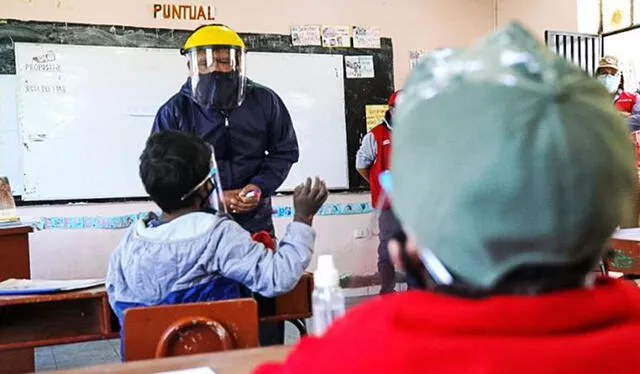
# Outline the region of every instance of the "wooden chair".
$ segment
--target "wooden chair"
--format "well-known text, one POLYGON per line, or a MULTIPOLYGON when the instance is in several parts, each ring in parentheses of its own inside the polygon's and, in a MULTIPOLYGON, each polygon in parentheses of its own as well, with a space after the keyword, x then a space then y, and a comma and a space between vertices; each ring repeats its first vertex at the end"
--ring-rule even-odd
POLYGON ((293 324, 299 332, 301 337, 307 334, 305 319, 312 317, 311 300, 311 296, 314 286, 312 273, 304 273, 294 289, 285 294, 275 298, 266 298, 256 294, 256 299, 258 300, 260 321, 280 321, 285 320, 293 324))
POLYGON ((250 299, 235 299, 234 300, 157 306, 127 309, 124 314, 123 342, 124 340, 123 360, 128 361, 194 354, 235 349, 258 347, 258 313, 256 300, 250 299))

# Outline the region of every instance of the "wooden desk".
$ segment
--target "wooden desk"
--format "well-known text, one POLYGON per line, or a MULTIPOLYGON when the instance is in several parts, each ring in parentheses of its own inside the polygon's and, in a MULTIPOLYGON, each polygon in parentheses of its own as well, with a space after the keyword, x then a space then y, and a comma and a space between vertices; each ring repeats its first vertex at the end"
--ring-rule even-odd
POLYGON ((290 351, 292 347, 286 346, 271 347, 232 351, 209 354, 177 357, 173 358, 142 361, 136 361, 128 363, 105 365, 93 367, 57 372, 59 374, 75 374, 122 373, 152 373, 193 368, 200 367, 209 367, 214 370, 217 374, 232 374, 249 373, 257 366, 262 363, 272 361, 282 361, 290 351))
MULTIPOLYGON (((44 295, 20 296, 0 296, 0 373, 5 374, 30 372, 34 371, 34 347, 82 342, 96 340, 118 338, 120 329, 117 319, 110 309, 106 292, 103 286, 91 289, 73 292, 44 295)), ((299 328, 304 327, 303 320, 311 316, 310 294, 313 287, 313 280, 311 274, 305 274, 295 288, 288 293, 274 299, 263 299, 258 302, 264 306, 259 312, 260 321, 291 321, 299 328)))
POLYGON ((115 338, 119 336, 119 328, 116 321, 109 308, 106 292, 103 287, 73 292, 42 295, 18 296, 0 296, 0 373, 22 373, 34 370, 34 348, 41 346, 72 343, 103 339, 115 338))
POLYGON ((28 236, 34 229, 30 226, 19 226, 21 227, 4 228, 0 228, 0 281, 11 278, 26 279, 30 278, 30 270, 29 241, 28 236))

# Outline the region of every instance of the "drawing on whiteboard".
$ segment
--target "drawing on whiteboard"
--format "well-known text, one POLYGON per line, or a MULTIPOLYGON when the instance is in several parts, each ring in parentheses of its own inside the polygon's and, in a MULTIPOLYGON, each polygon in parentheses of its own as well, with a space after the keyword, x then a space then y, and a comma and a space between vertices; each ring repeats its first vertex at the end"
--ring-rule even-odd
POLYGON ((50 50, 45 53, 45 54, 33 57, 33 60, 39 63, 53 62, 56 60, 56 56, 54 52, 50 50))

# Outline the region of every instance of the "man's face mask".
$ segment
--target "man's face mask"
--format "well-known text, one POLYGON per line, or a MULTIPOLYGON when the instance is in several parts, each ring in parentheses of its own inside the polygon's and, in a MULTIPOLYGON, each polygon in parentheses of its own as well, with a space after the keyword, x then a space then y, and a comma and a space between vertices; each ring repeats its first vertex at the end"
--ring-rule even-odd
POLYGON ((193 100, 200 105, 207 108, 213 108, 223 112, 228 112, 240 105, 243 101, 246 78, 244 74, 244 51, 236 48, 229 48, 212 46, 192 50, 187 52, 188 64, 190 71, 190 82, 193 100))
POLYGON ((240 84, 239 74, 236 72, 213 72, 199 75, 198 80, 194 94, 197 102, 210 106, 222 111, 229 111, 236 107, 238 103, 238 91, 240 84))
POLYGON ((597 79, 605 86, 608 92, 613 94, 613 93, 617 92, 618 89, 620 84, 621 78, 620 73, 614 74, 607 73, 605 74, 598 75, 597 79))

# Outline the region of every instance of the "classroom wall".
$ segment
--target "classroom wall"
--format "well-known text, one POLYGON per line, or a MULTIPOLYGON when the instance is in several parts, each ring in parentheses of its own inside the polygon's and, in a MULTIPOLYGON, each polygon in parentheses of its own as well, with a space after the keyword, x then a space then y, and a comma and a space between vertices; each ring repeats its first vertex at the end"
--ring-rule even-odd
MULTIPOLYGON (((209 4, 216 6, 216 21, 224 23, 239 31, 246 32, 274 33, 287 34, 291 24, 346 24, 380 26, 383 36, 392 38, 394 43, 396 84, 401 85, 409 72, 409 49, 428 49, 447 46, 462 46, 493 27, 491 6, 492 0, 403 0, 399 1, 379 0, 327 0, 320 2, 308 0, 284 0, 272 1, 238 0, 203 1, 196 0, 187 2, 171 1, 157 1, 161 3, 209 4)), ((0 18, 14 18, 24 20, 54 21, 134 26, 191 29, 198 26, 199 22, 178 20, 169 21, 152 18, 152 5, 155 1, 141 0, 2 0, 3 5, 0 9, 0 18)))
MULTIPOLYGON (((438 47, 464 46, 474 39, 513 18, 521 19, 541 35, 546 28, 567 30, 576 28, 574 1, 562 0, 399 0, 326 0, 322 2, 302 0, 257 1, 253 0, 222 0, 211 2, 189 1, 190 4, 215 4, 217 20, 244 32, 287 33, 290 24, 322 23, 327 24, 352 24, 380 26, 383 35, 393 39, 394 49, 395 82, 398 87, 403 83, 409 71, 408 50, 417 49, 427 50, 438 47), (550 14, 549 9, 553 5, 559 14, 550 14), (245 6, 252 11, 242 11, 245 6)), ((32 276, 39 278, 60 278, 100 277, 104 275, 109 254, 123 234, 121 230, 47 230, 31 234, 31 254, 32 276)), ((124 25, 131 26, 193 29, 197 23, 186 21, 164 21, 152 19, 152 1, 130 0, 1 0, 0 17, 28 20, 124 25)), ((376 225, 374 215, 365 215, 320 217, 315 220, 318 233, 317 253, 334 253, 341 274, 370 274, 376 271, 376 225), (354 239, 354 231, 368 231, 368 238, 354 239)), ((21 207, 19 213, 26 216, 87 216, 128 214, 155 208, 149 203, 115 203, 62 206, 21 207)), ((337 194, 330 197, 330 202, 343 203, 368 201, 368 194, 337 194)), ((274 205, 291 205, 289 197, 274 198, 274 205)), ((281 236, 288 219, 276 219, 277 229, 281 236)))
POLYGON ((546 30, 559 31, 578 31, 578 0, 496 0, 497 8, 497 24, 501 25, 515 19, 520 20, 542 39, 546 30))
POLYGON ((600 13, 599 0, 577 0, 577 28, 578 32, 584 33, 597 34, 599 28, 600 20, 600 13))

